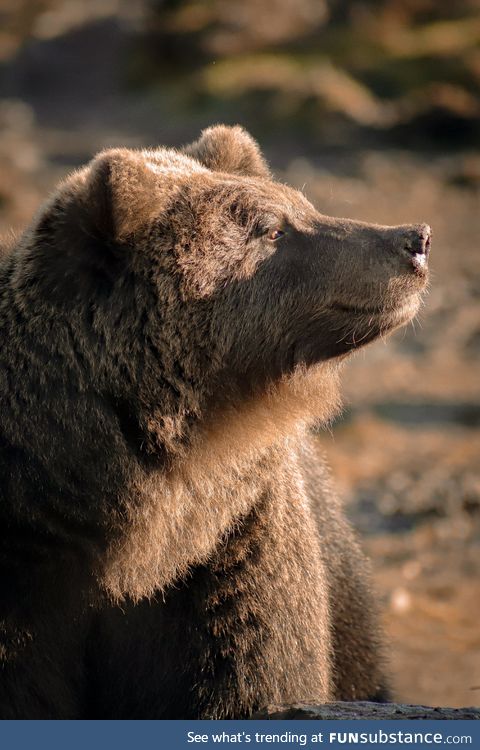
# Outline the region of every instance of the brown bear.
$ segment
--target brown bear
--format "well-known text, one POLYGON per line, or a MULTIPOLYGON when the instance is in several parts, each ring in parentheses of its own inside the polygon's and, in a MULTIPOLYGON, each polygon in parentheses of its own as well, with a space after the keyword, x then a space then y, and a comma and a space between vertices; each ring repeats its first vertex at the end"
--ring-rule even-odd
POLYGON ((273 180, 255 141, 241 128, 219 126, 206 130, 197 142, 180 150, 108 150, 62 183, 15 246, 6 249, 0 259, 0 555, 0 718, 240 718, 271 702, 383 699, 386 691, 377 623, 364 558, 331 488, 327 472, 308 430, 314 420, 327 421, 338 407, 337 375, 345 355, 412 319, 427 281, 428 225, 387 227, 327 217, 317 212, 303 194, 273 180))

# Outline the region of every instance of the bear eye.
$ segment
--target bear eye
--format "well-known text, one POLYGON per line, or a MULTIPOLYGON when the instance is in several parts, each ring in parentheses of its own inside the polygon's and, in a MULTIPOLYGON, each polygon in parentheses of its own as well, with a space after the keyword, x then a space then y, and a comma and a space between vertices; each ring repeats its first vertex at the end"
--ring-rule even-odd
POLYGON ((272 241, 276 241, 283 237, 285 235, 285 231, 281 229, 274 229, 268 232, 268 239, 272 241))

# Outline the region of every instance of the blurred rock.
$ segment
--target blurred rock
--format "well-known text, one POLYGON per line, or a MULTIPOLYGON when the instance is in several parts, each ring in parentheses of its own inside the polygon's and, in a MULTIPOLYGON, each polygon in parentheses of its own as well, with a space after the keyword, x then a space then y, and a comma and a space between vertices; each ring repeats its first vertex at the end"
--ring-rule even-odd
POLYGON ((342 702, 318 705, 306 704, 294 704, 290 706, 269 706, 256 713, 252 718, 257 719, 282 720, 364 720, 368 719, 385 720, 435 720, 439 719, 450 720, 454 719, 473 720, 480 720, 480 710, 475 708, 447 708, 407 705, 388 703, 383 704, 359 701, 354 703, 342 702))
POLYGON ((412 605, 411 595, 406 589, 402 587, 397 587, 392 593, 390 599, 390 606, 393 611, 399 614, 402 614, 409 611, 412 605))

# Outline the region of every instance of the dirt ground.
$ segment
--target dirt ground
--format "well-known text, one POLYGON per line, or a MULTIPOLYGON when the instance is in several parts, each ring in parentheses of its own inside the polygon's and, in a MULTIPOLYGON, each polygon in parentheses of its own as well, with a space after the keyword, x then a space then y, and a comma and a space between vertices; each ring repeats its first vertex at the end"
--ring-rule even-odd
MULTIPOLYGON (((322 212, 381 223, 428 222, 434 229, 431 289, 417 323, 385 341, 374 344, 350 361, 343 372, 345 411, 330 429, 319 434, 339 489, 370 557, 383 613, 394 695, 400 701, 433 705, 479 705, 480 699, 480 264, 479 157, 472 153, 446 157, 372 151, 347 155, 319 154, 307 159, 289 159, 280 177, 302 189, 322 212)), ((108 135, 96 129, 94 139, 81 134, 36 128, 29 109, 19 101, 0 104, 0 233, 24 227, 55 182, 88 154, 110 141, 122 142, 122 134, 108 135)), ((141 145, 142 139, 123 138, 128 145, 141 145)))

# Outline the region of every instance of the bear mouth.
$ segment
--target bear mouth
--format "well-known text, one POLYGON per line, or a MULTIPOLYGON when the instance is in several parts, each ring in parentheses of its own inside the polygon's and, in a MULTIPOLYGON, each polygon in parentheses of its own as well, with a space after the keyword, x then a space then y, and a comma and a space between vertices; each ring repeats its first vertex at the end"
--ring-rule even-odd
POLYGON ((329 306, 332 311, 343 313, 341 314, 356 315, 370 315, 375 316, 384 314, 385 310, 384 308, 363 306, 354 305, 347 303, 336 302, 329 306))
POLYGON ((418 295, 412 295, 410 298, 395 305, 372 306, 338 302, 331 304, 330 309, 335 312, 351 317, 362 318, 367 317, 371 319, 383 319, 387 322, 400 320, 399 325, 402 325, 401 321, 404 317, 406 322, 415 316, 420 304, 420 299, 418 295))
POLYGON ((418 311, 421 301, 420 294, 413 294, 395 305, 374 306, 337 302, 329 306, 328 311, 330 315, 323 319, 321 325, 310 328, 295 345, 292 352, 292 359, 295 364, 304 364, 308 366, 324 360, 342 358, 374 341, 387 335, 410 322, 418 311))

